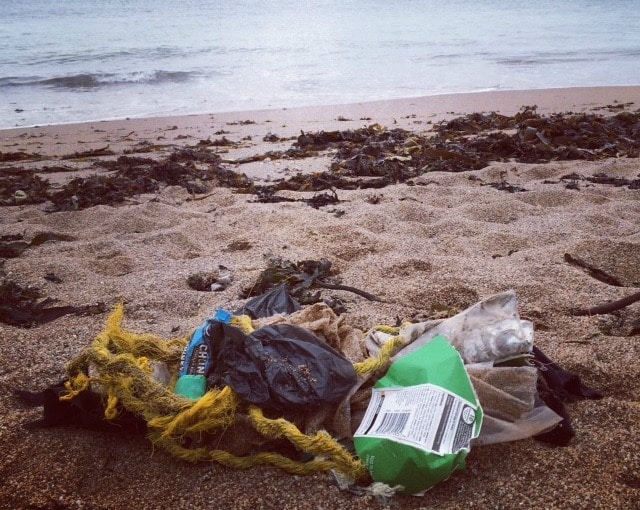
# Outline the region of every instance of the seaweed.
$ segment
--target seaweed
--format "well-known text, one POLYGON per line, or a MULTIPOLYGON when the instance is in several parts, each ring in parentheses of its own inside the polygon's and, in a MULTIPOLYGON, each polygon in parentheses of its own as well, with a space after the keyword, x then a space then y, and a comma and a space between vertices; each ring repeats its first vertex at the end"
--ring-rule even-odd
POLYGON ((0 151, 0 162, 11 162, 29 160, 37 160, 43 158, 40 154, 21 152, 4 152, 0 151))
POLYGON ((585 269, 588 274, 595 279, 612 286, 620 287, 624 286, 616 277, 598 268, 586 261, 577 258, 568 253, 564 253, 564 260, 571 265, 585 269))
POLYGON ((72 236, 50 232, 43 232, 35 235, 30 241, 26 241, 23 235, 8 235, 0 236, 0 258, 15 258, 20 256, 27 248, 41 245, 48 241, 69 241, 76 240, 72 236))
MULTIPOLYGON (((587 316, 613 313, 626 307, 640 300, 640 292, 636 292, 621 299, 584 309, 582 308, 574 308, 570 310, 570 313, 575 316, 587 316)), ((639 323, 634 323, 633 330, 634 330, 640 325, 640 321, 639 323)))
POLYGON ((209 272, 201 272, 190 274, 187 279, 187 284, 191 289, 204 292, 221 291, 227 288, 231 284, 232 278, 232 273, 228 268, 222 265, 219 265, 217 270, 209 272))
MULTIPOLYGON (((301 304, 312 304, 322 301, 321 293, 318 289, 341 290, 351 292, 370 300, 381 301, 378 297, 363 290, 341 284, 337 275, 331 268, 331 262, 325 259, 315 260, 305 260, 294 262, 270 255, 266 255, 267 268, 261 272, 253 286, 243 289, 240 295, 242 299, 261 295, 270 290, 285 283, 291 295, 301 304)), ((339 300, 325 300, 331 307, 332 303, 339 307, 344 307, 339 300)))
POLYGON ((281 140, 278 136, 270 132, 268 133, 261 139, 265 142, 277 142, 281 140))
POLYGON ((123 202, 128 197, 144 193, 155 193, 164 185, 177 185, 183 187, 192 193, 205 193, 208 188, 202 183, 216 179, 219 185, 232 186, 250 186, 249 180, 218 166, 221 158, 211 153, 188 148, 178 150, 160 162, 153 159, 127 156, 120 156, 117 160, 100 162, 96 164, 114 172, 110 175, 96 175, 85 178, 77 178, 67 183, 61 191, 51 194, 50 198, 55 210, 83 209, 97 205, 109 205, 123 202), (199 167, 196 162, 209 164, 206 168, 199 167))
POLYGON ((225 147, 238 145, 236 143, 230 140, 223 136, 222 138, 215 140, 206 139, 202 139, 197 143, 197 147, 206 147, 210 146, 217 147, 225 147))
MULTIPOLYGON (((206 149, 210 146, 221 146, 232 143, 224 137, 216 141, 202 140, 195 146, 176 149, 161 161, 146 158, 121 156, 114 161, 98 161, 94 164, 113 170, 112 174, 73 180, 57 192, 49 193, 48 183, 29 170, 17 169, 0 177, 0 203, 5 206, 20 203, 36 203, 51 199, 54 210, 79 209, 100 204, 116 204, 135 194, 156 192, 164 185, 178 185, 197 195, 208 191, 208 184, 232 188, 241 193, 256 194, 258 202, 293 201, 277 195, 277 191, 331 191, 306 201, 315 208, 338 202, 335 190, 378 189, 397 183, 414 184, 413 179, 427 172, 463 172, 482 169, 494 161, 515 161, 525 163, 543 163, 559 160, 596 160, 615 157, 636 158, 640 156, 640 113, 625 111, 606 116, 591 113, 540 115, 535 106, 526 106, 513 116, 504 116, 494 112, 471 114, 436 124, 430 132, 419 134, 398 128, 386 129, 377 124, 355 129, 301 133, 288 150, 273 151, 228 161, 206 149), (226 168, 223 163, 239 164, 278 159, 300 159, 315 156, 328 149, 334 152, 329 170, 308 174, 300 174, 278 180, 268 186, 257 186, 246 175, 226 168)), ((579 189, 579 181, 640 189, 640 179, 633 180, 597 174, 590 177, 562 178, 568 188, 579 189)), ((111 151, 106 147, 73 154, 74 158, 103 155, 111 151)), ((489 184, 497 189, 510 192, 527 191, 517 186, 502 182, 489 184)), ((267 134, 264 138, 276 142, 276 135, 267 134)), ((1 156, 16 158, 24 156, 1 156)))
POLYGON ((316 209, 329 205, 333 205, 339 203, 340 201, 335 189, 331 189, 329 192, 317 193, 312 198, 292 198, 276 195, 276 188, 269 186, 260 186, 255 189, 256 200, 252 201, 254 203, 269 203, 292 202, 302 202, 316 209))
POLYGON ((515 117, 511 117, 500 115, 494 112, 488 113, 474 113, 453 119, 449 121, 443 121, 435 126, 433 129, 442 135, 447 136, 456 133, 475 134, 484 131, 494 129, 511 129, 515 127, 517 121, 515 117))
POLYGON ((47 198, 47 190, 49 186, 48 180, 44 179, 37 175, 31 170, 24 170, 20 169, 13 172, 5 170, 0 176, 0 205, 6 205, 29 204, 35 204, 44 202, 47 198))
POLYGON ((240 125, 249 125, 256 124, 256 122, 252 120, 243 120, 239 121, 227 122, 226 124, 231 126, 240 125))
POLYGON ((95 157, 108 156, 115 155, 115 152, 109 148, 108 144, 107 146, 100 148, 83 151, 79 152, 77 151, 72 154, 64 155, 59 158, 65 160, 72 159, 79 159, 91 157, 95 157))
POLYGON ((75 178, 66 185, 63 190, 52 194, 50 198, 54 211, 75 210, 83 209, 97 205, 110 205, 123 202, 128 196, 157 190, 157 184, 149 180, 143 180, 133 181, 124 177, 96 175, 86 178, 75 178))
POLYGON ((22 327, 29 327, 50 322, 68 314, 92 314, 103 313, 106 309, 103 303, 80 306, 48 306, 53 300, 49 298, 42 298, 41 291, 34 287, 24 287, 15 282, 5 279, 0 284, 0 322, 10 325, 22 327))
MULTIPOLYGON (((579 189, 579 181, 585 181, 593 184, 610 185, 616 187, 622 187, 627 186, 630 190, 640 189, 640 178, 636 179, 629 179, 622 177, 618 177, 610 176, 604 173, 598 173, 591 176, 581 176, 575 173, 571 173, 561 177, 560 181, 564 182, 568 181, 565 187, 569 189, 579 189)), ((554 183, 550 181, 546 183, 554 183)))
POLYGON ((298 295, 312 286, 316 279, 321 278, 328 278, 335 277, 335 273, 331 272, 331 262, 325 259, 317 260, 305 260, 298 262, 293 262, 274 256, 266 255, 267 268, 261 272, 255 283, 249 288, 244 288, 239 296, 243 299, 260 295, 273 288, 285 283, 294 297, 299 297, 298 295))
POLYGON ((505 191, 509 193, 524 192, 528 190, 520 186, 510 184, 504 181, 499 181, 501 182, 484 183, 481 185, 489 186, 494 188, 500 191, 505 191))

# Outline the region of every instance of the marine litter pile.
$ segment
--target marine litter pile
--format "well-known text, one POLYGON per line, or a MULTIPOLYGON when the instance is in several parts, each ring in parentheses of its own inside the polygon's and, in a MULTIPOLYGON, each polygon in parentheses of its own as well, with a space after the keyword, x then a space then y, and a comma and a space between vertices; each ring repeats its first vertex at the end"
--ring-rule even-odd
MULTIPOLYGON (((74 424, 92 428, 116 427, 146 432, 152 443, 187 461, 214 461, 236 469, 268 464, 297 475, 331 471, 345 490, 391 496, 394 492, 421 493, 463 467, 473 439, 478 446, 533 437, 557 446, 568 445, 574 434, 564 403, 584 398, 602 398, 599 393, 581 384, 578 377, 563 370, 533 347, 533 324, 519 319, 514 292, 493 296, 450 318, 401 325, 375 327, 365 336, 320 302, 301 309, 284 282, 249 301, 236 315, 221 310, 188 337, 166 341, 153 335, 132 333, 121 328, 125 308, 118 306, 93 344, 68 366, 69 380, 46 390, 41 396, 45 408, 42 426, 74 424)), ((267 272, 273 280, 275 265, 267 272)))

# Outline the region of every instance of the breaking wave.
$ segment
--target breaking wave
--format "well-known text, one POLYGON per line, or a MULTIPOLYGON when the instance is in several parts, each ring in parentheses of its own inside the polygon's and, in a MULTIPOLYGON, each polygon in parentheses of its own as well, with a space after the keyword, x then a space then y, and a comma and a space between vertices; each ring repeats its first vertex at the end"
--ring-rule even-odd
POLYGON ((584 62, 593 62, 605 60, 609 61, 619 59, 633 59, 640 55, 640 48, 626 48, 617 50, 587 50, 579 52, 536 52, 528 54, 514 55, 496 59, 495 62, 500 65, 511 66, 528 66, 554 64, 568 64, 584 62))
POLYGON ((126 74, 106 73, 93 74, 89 73, 83 73, 63 76, 45 77, 34 76, 30 77, 0 77, 0 87, 44 87, 56 89, 67 89, 71 90, 92 89, 109 86, 139 84, 179 83, 188 81, 202 74, 194 71, 170 71, 159 70, 150 72, 135 72, 126 74))

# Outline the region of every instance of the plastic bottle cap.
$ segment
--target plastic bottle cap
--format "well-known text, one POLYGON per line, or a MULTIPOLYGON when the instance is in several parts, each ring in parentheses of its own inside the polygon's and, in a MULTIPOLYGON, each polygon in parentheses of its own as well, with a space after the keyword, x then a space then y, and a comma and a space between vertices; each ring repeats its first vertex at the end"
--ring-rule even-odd
POLYGON ((219 308, 221 309, 217 309, 215 314, 213 318, 216 321, 228 324, 229 323, 230 323, 232 317, 232 313, 224 309, 219 308))
POLYGON ((202 375, 181 375, 178 379, 174 388, 174 393, 178 394, 187 398, 195 400, 198 399, 204 395, 206 391, 206 378, 202 375))

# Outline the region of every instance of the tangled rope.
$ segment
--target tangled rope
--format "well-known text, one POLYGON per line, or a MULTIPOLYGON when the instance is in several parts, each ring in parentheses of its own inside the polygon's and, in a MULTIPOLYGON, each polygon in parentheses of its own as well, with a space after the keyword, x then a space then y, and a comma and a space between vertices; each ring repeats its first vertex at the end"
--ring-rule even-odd
MULTIPOLYGON (((292 423, 282 418, 274 419, 266 418, 260 408, 243 403, 230 387, 212 388, 197 400, 188 399, 171 391, 177 375, 167 387, 153 378, 153 366, 159 362, 165 363, 172 374, 177 374, 181 355, 191 336, 167 340, 148 334, 136 334, 123 329, 124 306, 120 303, 107 319, 105 329, 99 334, 91 345, 68 365, 67 393, 60 398, 68 401, 91 387, 106 396, 105 417, 109 421, 117 418, 120 407, 146 420, 150 440, 174 456, 191 462, 214 461, 229 467, 243 469, 261 465, 272 465, 292 474, 302 475, 336 470, 356 480, 362 479, 368 475, 364 464, 350 453, 324 430, 312 435, 305 435, 292 423), (302 463, 273 452, 261 452, 253 455, 237 456, 228 451, 201 446, 193 447, 190 439, 206 434, 222 434, 238 420, 238 413, 243 413, 248 423, 260 434, 269 439, 286 438, 298 449, 314 456, 314 460, 302 463)), ((397 335, 384 345, 377 357, 355 364, 354 369, 362 377, 388 365, 393 353, 402 342, 397 335)), ((249 333, 254 330, 250 318, 245 316, 234 317, 231 323, 249 333)), ((397 329, 388 333, 397 333, 397 329)))

